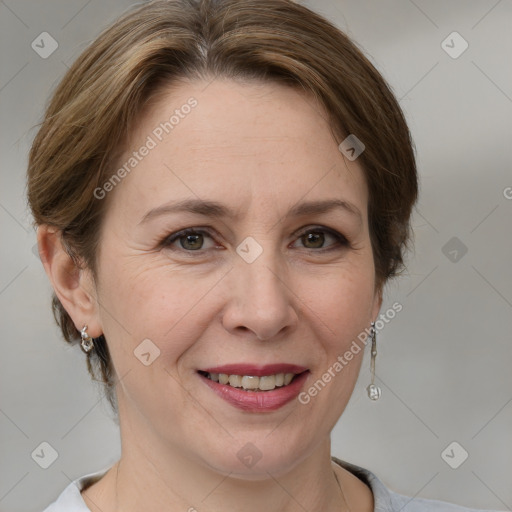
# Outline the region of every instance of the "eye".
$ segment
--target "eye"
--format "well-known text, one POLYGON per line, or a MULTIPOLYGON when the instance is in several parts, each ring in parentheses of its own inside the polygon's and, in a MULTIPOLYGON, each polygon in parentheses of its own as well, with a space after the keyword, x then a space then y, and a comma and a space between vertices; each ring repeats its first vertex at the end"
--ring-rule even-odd
POLYGON ((341 234, 328 228, 319 226, 317 227, 311 228, 301 233, 297 241, 301 241, 306 249, 319 249, 330 250, 340 246, 349 246, 348 240, 341 234), (329 238, 333 239, 335 243, 325 247, 324 245, 327 235, 327 241, 329 238))
POLYGON ((205 237, 206 237, 213 241, 213 240, 209 233, 200 229, 186 229, 173 234, 164 239, 161 245, 164 247, 168 247, 172 246, 178 241, 180 248, 188 252, 199 251, 206 248, 203 247, 205 237))
MULTIPOLYGON (((203 229, 195 228, 188 228, 169 235, 161 242, 160 246, 174 251, 184 251, 188 253, 199 252, 215 248, 221 248, 215 242, 209 232, 203 229), (211 240, 210 245, 205 247, 205 239, 211 240)), ((341 234, 331 229, 320 226, 315 226, 299 233, 295 244, 300 241, 305 249, 313 250, 315 252, 323 252, 350 246, 348 240, 341 234), (328 246, 324 245, 329 242, 331 238, 331 242, 328 246)))

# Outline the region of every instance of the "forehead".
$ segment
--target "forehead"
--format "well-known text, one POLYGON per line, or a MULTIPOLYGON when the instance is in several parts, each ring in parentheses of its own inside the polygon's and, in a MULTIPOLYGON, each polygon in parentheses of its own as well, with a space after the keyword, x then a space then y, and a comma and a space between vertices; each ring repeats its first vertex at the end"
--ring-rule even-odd
POLYGON ((290 206, 301 199, 315 200, 340 196, 358 206, 363 212, 366 208, 367 192, 363 172, 357 161, 347 161, 339 151, 324 110, 312 97, 297 89, 271 82, 236 82, 225 78, 211 81, 194 81, 175 84, 154 97, 137 123, 126 150, 118 162, 118 168, 125 168, 124 178, 113 194, 113 201, 131 201, 133 210, 139 210, 177 198, 205 198, 225 202, 240 210, 250 204, 260 203, 275 208, 288 202, 290 206))

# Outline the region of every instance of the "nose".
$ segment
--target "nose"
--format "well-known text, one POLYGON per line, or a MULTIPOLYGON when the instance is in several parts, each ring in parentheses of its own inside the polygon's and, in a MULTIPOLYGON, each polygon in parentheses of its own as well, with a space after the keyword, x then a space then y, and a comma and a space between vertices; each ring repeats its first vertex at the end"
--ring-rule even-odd
POLYGON ((242 260, 237 261, 229 276, 229 298, 223 313, 222 320, 224 328, 232 334, 240 336, 243 332, 251 332, 260 340, 267 340, 282 335, 291 333, 297 326, 298 322, 297 308, 297 299, 292 290, 292 284, 287 282, 287 277, 285 272, 277 266, 275 259, 270 257, 265 250, 256 261, 249 263, 242 260))

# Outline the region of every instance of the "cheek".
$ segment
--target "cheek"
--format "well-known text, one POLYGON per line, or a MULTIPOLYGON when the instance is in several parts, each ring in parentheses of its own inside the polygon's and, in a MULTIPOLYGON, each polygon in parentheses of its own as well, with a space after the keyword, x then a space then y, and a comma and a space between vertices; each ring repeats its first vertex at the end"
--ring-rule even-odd
POLYGON ((306 306, 305 311, 310 311, 310 315, 315 315, 325 323, 326 328, 332 334, 336 333, 338 342, 352 334, 354 329, 364 328, 369 321, 372 311, 374 296, 374 268, 371 256, 361 254, 362 260, 357 263, 324 269, 323 273, 301 279, 300 291, 298 294, 306 306))
MULTIPOLYGON (((133 351, 146 339, 151 340, 167 361, 175 360, 189 348, 213 320, 212 316, 230 299, 230 288, 222 278, 226 271, 225 267, 215 269, 191 265, 178 265, 159 254, 124 254, 112 244, 108 244, 99 263, 99 300, 105 336, 112 348, 114 358, 116 352, 124 352, 126 356, 133 358, 133 351)), ((374 270, 371 250, 364 249, 353 253, 344 260, 335 264, 319 265, 313 272, 310 267, 296 268, 289 273, 289 287, 297 297, 294 307, 298 308, 299 322, 308 323, 316 332, 318 339, 338 349, 365 328, 370 315, 373 298, 374 270)))
POLYGON ((336 279, 322 281, 315 295, 310 298, 310 306, 313 311, 310 317, 318 317, 316 324, 325 333, 321 338, 318 330, 317 337, 323 340, 325 355, 320 364, 317 377, 327 383, 328 393, 321 393, 316 389, 312 389, 311 397, 319 395, 315 406, 329 408, 329 404, 337 404, 329 414, 335 422, 350 397, 358 377, 366 347, 365 340, 370 324, 374 298, 374 290, 373 265, 361 265, 348 268, 338 274, 336 279))
POLYGON ((132 360, 134 352, 144 340, 149 340, 157 347, 164 359, 175 359, 185 351, 193 342, 203 323, 209 321, 207 302, 202 300, 218 280, 218 276, 194 277, 191 273, 179 272, 166 260, 146 258, 142 261, 136 258, 105 258, 103 262, 98 298, 102 315, 102 322, 105 335, 112 349, 113 358, 128 363, 132 360))

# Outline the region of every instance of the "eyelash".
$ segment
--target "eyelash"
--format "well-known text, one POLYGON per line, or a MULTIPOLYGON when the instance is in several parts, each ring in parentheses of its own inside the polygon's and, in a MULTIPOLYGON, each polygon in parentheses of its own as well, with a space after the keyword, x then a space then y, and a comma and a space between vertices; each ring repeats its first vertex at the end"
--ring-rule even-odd
MULTIPOLYGON (((313 233, 317 234, 322 233, 330 235, 338 242, 326 248, 311 249, 305 248, 306 250, 323 253, 342 248, 349 248, 352 246, 345 236, 332 229, 321 226, 314 226, 302 231, 297 234, 297 240, 309 233, 313 233)), ((171 250, 179 250, 184 252, 193 254, 195 253, 202 254, 210 249, 187 250, 182 247, 176 249, 172 249, 171 247, 173 243, 189 235, 205 235, 209 237, 213 240, 211 233, 207 230, 199 228, 188 228, 174 233, 165 237, 159 245, 162 248, 166 248, 171 250)))

